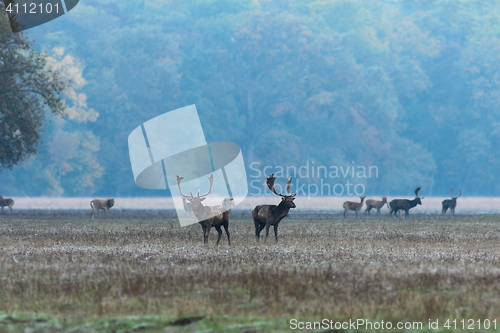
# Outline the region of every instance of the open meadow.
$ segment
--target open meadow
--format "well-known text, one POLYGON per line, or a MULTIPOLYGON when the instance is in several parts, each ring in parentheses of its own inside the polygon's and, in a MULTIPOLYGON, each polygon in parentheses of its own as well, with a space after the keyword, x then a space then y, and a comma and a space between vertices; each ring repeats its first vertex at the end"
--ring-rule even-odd
MULTIPOLYGON (((256 243, 253 234, 253 222, 244 215, 233 216, 230 225, 232 243, 229 247, 224 234, 219 246, 215 248, 216 230, 212 230, 208 246, 204 246, 200 226, 179 227, 177 219, 155 218, 104 218, 102 214, 95 219, 75 217, 47 219, 0 215, 0 332, 194 332, 253 332, 290 331, 290 320, 310 322, 326 319, 338 322, 360 319, 389 322, 423 322, 422 330, 417 326, 405 331, 428 332, 428 320, 438 320, 441 332, 446 319, 455 319, 459 329, 462 319, 474 319, 475 331, 500 331, 500 217, 496 215, 448 217, 420 216, 408 219, 371 218, 314 220, 305 218, 285 219, 280 224, 278 245, 271 236, 267 242, 256 243)), ((339 332, 344 331, 321 327, 316 332, 339 332)), ((370 329, 357 327, 362 332, 370 329)))

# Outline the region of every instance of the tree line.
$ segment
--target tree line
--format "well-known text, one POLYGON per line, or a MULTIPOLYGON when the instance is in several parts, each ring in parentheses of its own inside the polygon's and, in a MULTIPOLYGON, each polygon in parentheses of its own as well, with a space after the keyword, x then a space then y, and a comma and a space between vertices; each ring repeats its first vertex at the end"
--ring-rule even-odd
MULTIPOLYGON (((399 1, 340 0, 300 1, 192 0, 175 2, 125 1, 89 1, 82 3, 67 15, 44 25, 50 32, 33 34, 37 51, 46 50, 54 66, 63 69, 76 84, 70 93, 62 96, 70 112, 65 118, 54 114, 45 126, 39 153, 13 168, 2 172, 0 190, 11 195, 55 195, 164 196, 165 192, 142 190, 135 185, 131 172, 127 144, 128 134, 141 123, 162 113, 196 103, 208 141, 230 141, 241 145, 247 166, 254 161, 263 166, 283 167, 304 165, 308 160, 319 166, 377 166, 379 173, 377 178, 356 179, 366 187, 367 194, 411 194, 415 186, 422 186, 426 195, 446 195, 450 188, 460 188, 468 195, 500 195, 500 158, 493 149, 500 144, 500 124, 498 83, 500 35, 500 4, 490 1, 439 0, 399 1)), ((319 179, 311 177, 303 181, 317 183, 319 179)))

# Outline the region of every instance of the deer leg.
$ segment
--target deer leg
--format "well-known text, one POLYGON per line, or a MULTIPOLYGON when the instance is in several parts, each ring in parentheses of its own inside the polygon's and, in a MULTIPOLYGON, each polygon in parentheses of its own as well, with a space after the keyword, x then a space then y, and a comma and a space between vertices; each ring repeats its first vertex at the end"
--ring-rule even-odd
POLYGON ((381 212, 380 211, 381 208, 377 208, 377 215, 380 215, 381 212))
POLYGON ((409 216, 409 210, 405 210, 405 218, 408 218, 409 216))
POLYGON ((271 225, 270 223, 266 223, 266 227, 265 225, 266 231, 266 235, 265 242, 267 242, 268 235, 269 233, 270 225, 271 225))
POLYGON ((346 218, 346 214, 348 210, 348 209, 345 208, 343 215, 345 219, 346 218))
POLYGON ((207 226, 205 225, 205 221, 201 221, 203 222, 199 222, 202 228, 204 240, 204 244, 207 244, 208 243, 208 239, 207 226))
POLYGON ((225 230, 228 240, 228 245, 232 244, 231 243, 230 238, 230 234, 228 230, 228 223, 224 223, 226 224, 223 224, 223 226, 225 230))
POLYGON ((278 242, 278 226, 277 224, 273 226, 274 228, 275 237, 275 241, 278 242))
POLYGON ((258 242, 260 238, 260 234, 263 229, 264 229, 265 225, 265 223, 260 223, 257 228, 256 231, 256 237, 258 242))
POLYGON ((356 208, 355 212, 356 214, 356 218, 359 218, 358 214, 358 210, 356 208))
POLYGON ((365 213, 366 216, 367 214, 370 215, 370 208, 366 208, 365 213))
POLYGON ((218 233, 218 238, 216 244, 217 246, 219 243, 222 235, 222 231, 220 225, 216 225, 215 227, 218 233))
POLYGON ((207 226, 205 227, 204 238, 204 244, 208 244, 208 239, 211 228, 211 226, 207 226))
POLYGON ((12 216, 12 206, 9 206, 10 213, 12 216))
POLYGON ((254 218, 255 232, 255 237, 257 242, 259 241, 261 229, 260 228, 260 224, 258 220, 254 218))

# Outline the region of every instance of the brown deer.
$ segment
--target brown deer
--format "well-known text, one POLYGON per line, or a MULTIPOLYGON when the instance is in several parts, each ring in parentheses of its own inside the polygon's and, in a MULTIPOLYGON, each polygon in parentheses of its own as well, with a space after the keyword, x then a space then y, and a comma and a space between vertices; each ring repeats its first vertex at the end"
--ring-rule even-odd
POLYGON ((114 199, 109 199, 109 198, 105 200, 95 199, 90 202, 90 205, 92 209, 91 218, 94 219, 95 213, 102 209, 106 212, 106 217, 108 214, 109 209, 113 207, 115 202, 114 203, 114 199))
POLYGON ((202 203, 211 192, 213 185, 213 174, 208 177, 210 183, 210 187, 207 193, 200 195, 199 190, 197 196, 193 196, 191 191, 189 196, 182 193, 180 183, 184 178, 177 175, 177 183, 179 190, 181 196, 191 203, 193 212, 202 227, 204 239, 204 244, 208 244, 208 239, 211 228, 215 227, 218 233, 217 245, 219 244, 222 234, 221 226, 224 227, 228 239, 228 243, 230 246, 230 234, 228 230, 230 215, 230 211, 221 206, 204 206, 202 203))
POLYGON ((378 209, 377 210, 377 215, 381 214, 380 213, 380 209, 387 203, 387 197, 382 197, 382 201, 374 200, 375 199, 370 199, 366 201, 366 207, 365 214, 371 215, 370 214, 370 212, 372 208, 378 209))
POLYGON ((442 214, 445 214, 448 208, 449 210, 450 208, 450 212, 453 216, 455 213, 455 209, 457 202, 457 198, 458 198, 462 195, 462 191, 460 189, 459 194, 459 196, 455 197, 454 198, 452 194, 453 190, 454 189, 450 189, 450 193, 451 199, 447 199, 443 201, 442 202, 442 214))
POLYGON ((346 218, 346 213, 350 210, 351 210, 355 211, 357 219, 359 217, 358 214, 359 210, 362 208, 364 200, 367 197, 365 196, 360 196, 361 201, 360 203, 348 201, 344 202, 343 206, 344 210, 343 216, 346 218))
POLYGON ((3 198, 0 194, 0 204, 2 212, 3 214, 3 210, 6 205, 9 208, 11 216, 12 214, 12 208, 14 204, 14 200, 10 198, 3 198))
POLYGON ((255 226, 255 235, 257 243, 260 239, 260 232, 266 227, 266 237, 265 241, 267 241, 270 227, 272 225, 274 229, 275 237, 275 241, 278 242, 278 226, 280 221, 287 216, 288 213, 291 208, 296 208, 294 201, 296 193, 291 193, 291 185, 292 177, 289 177, 287 183, 286 188, 289 194, 285 195, 278 193, 274 187, 275 178, 273 173, 267 179, 266 183, 269 189, 276 195, 282 197, 282 199, 279 205, 257 205, 252 212, 252 216, 255 226))
POLYGON ((396 213, 400 210, 404 210, 405 212, 405 217, 408 218, 409 216, 409 210, 414 207, 418 205, 422 205, 421 199, 424 199, 423 197, 421 198, 418 196, 419 190, 420 192, 421 187, 418 187, 415 191, 416 198, 412 200, 404 199, 396 199, 392 200, 389 204, 390 211, 389 213, 390 217, 394 212, 394 216, 396 216, 396 213))

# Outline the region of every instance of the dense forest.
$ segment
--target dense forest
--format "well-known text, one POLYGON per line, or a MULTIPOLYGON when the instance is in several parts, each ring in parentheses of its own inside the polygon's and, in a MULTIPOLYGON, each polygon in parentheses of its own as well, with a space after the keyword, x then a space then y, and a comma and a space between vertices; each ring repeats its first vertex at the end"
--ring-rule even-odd
POLYGON ((264 170, 276 172, 280 167, 323 166, 329 174, 293 175, 303 183, 362 184, 368 195, 410 195, 416 186, 422 186, 422 195, 447 195, 450 188, 462 189, 466 196, 500 196, 500 155, 497 151, 500 141, 500 2, 485 0, 267 0, 99 1, 85 0, 63 17, 27 31, 28 37, 35 40, 35 49, 49 53, 55 67, 62 68, 74 83, 64 96, 67 105, 66 118, 48 114, 39 153, 10 170, 1 171, 0 194, 14 196, 90 196, 142 196, 165 195, 164 191, 143 190, 135 185, 128 156, 127 137, 134 128, 159 114, 196 103, 208 142, 227 141, 237 143, 243 151, 249 180, 263 181, 264 170), (357 174, 360 169, 377 171, 369 177, 357 174), (341 173, 349 166, 357 173, 341 173), (336 167, 339 175, 330 174, 336 167))

